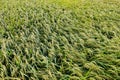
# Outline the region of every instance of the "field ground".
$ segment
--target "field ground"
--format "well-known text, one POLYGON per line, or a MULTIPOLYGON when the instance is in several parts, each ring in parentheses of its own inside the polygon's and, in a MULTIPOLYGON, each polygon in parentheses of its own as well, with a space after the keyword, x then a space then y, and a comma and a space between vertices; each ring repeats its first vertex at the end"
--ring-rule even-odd
POLYGON ((120 0, 0 0, 0 78, 4 80, 15 80, 13 79, 20 80, 120 80, 120 0))

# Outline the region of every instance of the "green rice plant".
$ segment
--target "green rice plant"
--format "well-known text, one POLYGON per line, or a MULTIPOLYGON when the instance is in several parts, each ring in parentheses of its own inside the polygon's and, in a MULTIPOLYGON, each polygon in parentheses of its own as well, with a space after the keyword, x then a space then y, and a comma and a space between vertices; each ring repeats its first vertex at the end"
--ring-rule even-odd
POLYGON ((120 78, 120 30, 119 32, 120 26, 120 4, 119 0, 61 0, 33 0, 0 0, 0 79, 3 80, 43 80, 119 80, 120 78))

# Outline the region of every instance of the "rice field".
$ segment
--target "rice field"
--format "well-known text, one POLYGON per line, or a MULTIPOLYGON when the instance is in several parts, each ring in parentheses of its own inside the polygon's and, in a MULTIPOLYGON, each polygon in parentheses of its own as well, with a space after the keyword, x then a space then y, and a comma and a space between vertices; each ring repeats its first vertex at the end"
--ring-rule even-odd
POLYGON ((0 80, 120 80, 120 0, 0 0, 0 80))

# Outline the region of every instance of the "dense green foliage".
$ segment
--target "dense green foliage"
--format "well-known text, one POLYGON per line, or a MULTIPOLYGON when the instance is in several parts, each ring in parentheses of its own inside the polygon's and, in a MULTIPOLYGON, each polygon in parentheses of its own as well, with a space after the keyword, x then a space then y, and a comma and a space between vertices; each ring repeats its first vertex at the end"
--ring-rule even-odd
POLYGON ((120 80, 120 4, 119 0, 0 0, 0 78, 3 79, 34 80, 120 80))

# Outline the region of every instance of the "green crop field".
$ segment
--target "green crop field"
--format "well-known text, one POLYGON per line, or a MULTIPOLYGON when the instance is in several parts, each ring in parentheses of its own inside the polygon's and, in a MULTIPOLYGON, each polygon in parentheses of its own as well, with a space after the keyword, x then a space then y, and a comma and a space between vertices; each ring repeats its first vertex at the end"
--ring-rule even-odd
POLYGON ((0 0, 0 80, 120 80, 120 0, 0 0))

